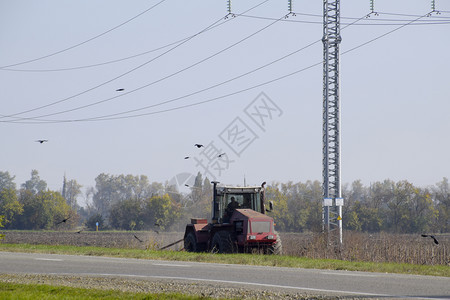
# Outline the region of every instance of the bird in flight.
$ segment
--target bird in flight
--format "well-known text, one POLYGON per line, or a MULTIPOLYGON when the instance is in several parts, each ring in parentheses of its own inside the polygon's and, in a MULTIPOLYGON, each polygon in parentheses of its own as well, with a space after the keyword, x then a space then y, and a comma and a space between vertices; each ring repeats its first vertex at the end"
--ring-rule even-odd
POLYGON ((47 142, 49 141, 45 139, 42 139, 34 141, 37 142, 41 144, 45 143, 43 142, 47 142))
POLYGON ((185 157, 183 158, 185 159, 189 159, 191 157, 187 156, 185 157))
POLYGON ((124 88, 120 88, 115 90, 118 92, 120 92, 126 90, 124 88))
POLYGON ((200 144, 195 144, 194 146, 198 148, 204 147, 204 145, 200 144))
POLYGON ((143 241, 140 239, 135 235, 134 236, 138 241, 142 243, 143 241))
POLYGON ((223 153, 217 156, 220 158, 225 155, 227 154, 225 153, 223 153))
POLYGON ((62 223, 66 223, 70 218, 71 217, 64 219, 61 221, 55 224, 58 225, 62 223))
POLYGON ((438 240, 434 237, 436 236, 423 234, 420 236, 424 237, 428 237, 432 238, 435 244, 439 244, 438 240))

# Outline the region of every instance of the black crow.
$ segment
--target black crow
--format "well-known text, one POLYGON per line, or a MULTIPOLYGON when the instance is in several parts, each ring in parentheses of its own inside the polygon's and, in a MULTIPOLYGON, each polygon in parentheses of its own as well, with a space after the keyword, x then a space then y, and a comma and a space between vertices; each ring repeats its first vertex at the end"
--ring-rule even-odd
POLYGON ((58 225, 62 223, 66 223, 70 218, 71 217, 64 219, 61 221, 55 224, 58 225))
POLYGON ((194 146, 198 148, 204 147, 204 145, 200 144, 195 144, 194 146))
POLYGON ((124 88, 120 88, 115 90, 118 92, 120 92, 126 90, 124 88))
POLYGON ((435 244, 439 244, 438 240, 434 237, 436 236, 431 235, 423 234, 420 236, 425 237, 429 237, 433 239, 435 244))
POLYGON ((45 142, 48 142, 48 140, 40 139, 41 140, 38 140, 34 141, 39 143, 42 144, 45 142))

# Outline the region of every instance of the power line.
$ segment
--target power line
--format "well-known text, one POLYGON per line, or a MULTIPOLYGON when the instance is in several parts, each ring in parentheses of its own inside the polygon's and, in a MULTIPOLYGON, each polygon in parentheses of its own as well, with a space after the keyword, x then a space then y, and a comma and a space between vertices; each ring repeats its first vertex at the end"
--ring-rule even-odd
MULTIPOLYGON (((64 102, 82 95, 114 81, 127 75, 143 67, 159 58, 168 53, 174 50, 205 31, 212 26, 216 25, 216 24, 224 19, 222 17, 216 21, 211 25, 210 25, 198 33, 192 36, 181 43, 177 44, 161 54, 131 69, 126 72, 119 75, 113 78, 103 82, 95 86, 73 95, 57 101, 41 106, 31 109, 9 115, 1 115, 0 119, 9 117, 9 118, 13 117, 38 110, 52 106, 64 102)), ((94 105, 92 104, 83 106, 83 107, 65 111, 66 112, 94 105)), ((121 97, 131 92, 127 92, 113 98, 121 97)), ((45 116, 54 115, 55 114, 44 115, 45 116)), ((55 113, 56 114, 60 113, 55 113)))
POLYGON ((65 52, 80 46, 92 41, 113 31, 121 27, 139 17, 150 11, 162 3, 166 1, 167 0, 162 0, 157 3, 153 5, 137 15, 118 25, 104 32, 93 37, 82 42, 61 50, 55 52, 50 54, 29 60, 0 67, 0 69, 8 68, 33 62, 40 60, 57 55, 61 53, 65 52))
MULTIPOLYGON (((214 85, 197 91, 186 95, 165 101, 155 104, 123 112, 108 115, 94 118, 89 118, 93 120, 106 117, 111 117, 126 114, 151 108, 174 102, 203 92, 217 87, 251 74, 285 59, 306 49, 320 42, 320 39, 290 53, 268 63, 257 68, 225 81, 219 83, 214 85)), ((342 29, 344 30, 348 27, 355 24, 360 21, 367 17, 367 14, 346 26, 342 29)))
MULTIPOLYGON (((136 67, 109 80, 99 84, 93 87, 83 91, 76 94, 54 102, 41 106, 21 112, 8 115, 0 115, 0 119, 5 118, 9 118, 13 117, 55 105, 69 100, 87 93, 100 87, 112 82, 133 72, 156 60, 157 59, 174 50, 189 41, 193 38, 201 34, 215 26, 225 18, 222 17, 214 22, 214 23, 180 43, 176 45, 159 55, 146 62, 141 64, 136 67)), ((88 107, 102 103, 120 97, 124 96, 130 93, 134 92, 143 88, 141 87, 111 98, 75 108, 55 113, 43 115, 37 117, 29 118, 17 118, 20 119, 28 119, 39 118, 68 112, 88 107)), ((203 60, 182 70, 167 76, 164 78, 150 84, 149 85, 159 82, 163 80, 171 77, 205 61, 221 53, 238 44, 269 27, 277 21, 267 26, 246 38, 203 60)), ((266 0, 258 4, 245 11, 246 12, 250 11, 256 8, 269 1, 270 0, 266 0)), ((227 23, 227 20, 223 21, 227 23)))
MULTIPOLYGON (((280 20, 286 16, 284 16, 269 24, 236 42, 209 56, 191 65, 171 74, 150 83, 130 91, 122 94, 92 103, 74 108, 66 110, 34 117, 29 117, 17 118, 22 120, 42 118, 45 117, 61 114, 78 110, 96 105, 113 100, 114 99, 118 98, 137 91, 160 82, 181 73, 217 56, 222 53, 240 44, 263 31, 275 24, 280 20)), ((12 115, 13 117, 17 115, 12 115)))
MULTIPOLYGON (((4 121, 0 120, 0 122, 7 123, 34 124, 68 123, 94 121, 103 121, 127 119, 152 115, 174 111, 201 105, 208 103, 213 102, 239 94, 263 86, 282 80, 300 73, 322 64, 323 60, 306 67, 282 76, 266 81, 262 83, 245 88, 237 91, 220 96, 201 101, 180 106, 157 111, 118 117, 116 116, 104 116, 92 118, 60 120, 43 120, 25 121, 26 118, 14 121, 4 121)), ((426 16, 425 14, 416 19, 402 25, 398 27, 350 49, 343 51, 341 55, 345 55, 349 53, 397 31, 426 16)), ((305 47, 308 47, 318 42, 316 41, 305 47)), ((158 106, 162 104, 156 104, 152 106, 158 106)), ((142 108, 141 111, 147 108, 142 108)), ((290 54, 286 55, 290 57, 290 54)), ((28 119, 32 120, 34 119, 30 118, 28 119)))
MULTIPOLYGON (((158 51, 163 49, 180 43, 195 37, 195 34, 187 37, 153 49, 126 57, 99 63, 89 65, 70 67, 66 68, 48 69, 14 69, 6 68, 0 69, 0 71, 26 72, 50 72, 69 71, 97 67, 124 61, 148 54, 154 52, 158 51)), ((232 19, 228 19, 228 20, 211 27, 203 31, 204 32, 208 31, 224 24, 232 19)))
MULTIPOLYGON (((355 24, 361 26, 395 26, 405 22, 412 21, 409 19, 386 19, 377 18, 373 19, 367 19, 367 21, 363 23, 355 24), (398 22, 396 23, 385 23, 387 22, 398 22)), ((415 25, 439 25, 450 24, 450 18, 446 17, 441 18, 443 19, 435 20, 424 20, 413 24, 415 25)), ((292 19, 286 19, 282 22, 287 22, 309 24, 315 24, 322 25, 322 21, 312 21, 292 19)), ((274 20, 274 18, 270 17, 256 16, 254 15, 240 14, 236 16, 239 16, 249 18, 267 20, 274 20)), ((341 25, 349 25, 353 23, 349 23, 341 22, 341 25)), ((357 18, 347 17, 346 19, 352 20, 357 18)), ((299 13, 295 13, 295 15, 303 15, 299 13)), ((385 14, 383 13, 377 12, 377 14, 385 14)))
MULTIPOLYGON (((184 38, 159 47, 129 56, 113 60, 87 65, 77 66, 64 68, 46 69, 19 69, 3 67, 0 67, 0 71, 25 72, 56 72, 77 70, 102 66, 116 63, 128 60, 154 52, 158 51, 171 46, 182 42, 194 36, 190 36, 185 38, 184 38)), ((367 19, 367 22, 354 24, 360 26, 374 26, 378 25, 387 26, 396 26, 400 22, 404 23, 412 20, 406 19, 390 19, 377 18, 373 19, 367 19), (387 22, 398 22, 396 23, 385 23, 387 22)), ((443 25, 450 24, 450 17, 438 16, 426 16, 437 20, 420 20, 411 25, 443 25)), ((288 18, 279 21, 286 22, 312 24, 317 24, 322 25, 322 21, 310 21, 288 18)), ((241 14, 233 14, 233 16, 265 20, 276 20, 276 18, 253 15, 248 15, 243 13, 241 14)), ((377 15, 387 15, 411 17, 419 17, 419 15, 405 14, 382 12, 377 12, 377 15)), ((301 13, 296 12, 295 15, 323 18, 319 14, 301 13)), ((212 27, 207 30, 208 31, 226 23, 225 21, 212 27)), ((341 17, 341 19, 358 20, 356 17, 341 17)), ((355 23, 349 23, 341 22, 341 25, 352 25, 355 23)), ((447 11, 439 11, 444 13, 447 11)))
POLYGON ((342 55, 343 55, 350 52, 362 47, 377 40, 386 36, 407 26, 427 16, 429 13, 426 14, 421 16, 420 16, 416 19, 404 24, 403 24, 400 26, 381 35, 366 42, 357 46, 343 52, 342 51, 342 55))

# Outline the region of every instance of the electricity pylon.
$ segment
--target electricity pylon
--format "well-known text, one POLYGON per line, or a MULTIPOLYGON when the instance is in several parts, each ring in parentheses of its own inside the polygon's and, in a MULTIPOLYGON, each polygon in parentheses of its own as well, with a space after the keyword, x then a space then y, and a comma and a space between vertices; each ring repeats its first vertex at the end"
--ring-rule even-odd
POLYGON ((323 109, 323 216, 324 231, 328 234, 328 244, 342 245, 342 213, 343 199, 341 195, 340 145, 340 112, 339 89, 339 45, 341 41, 340 30, 340 0, 323 0, 323 109))

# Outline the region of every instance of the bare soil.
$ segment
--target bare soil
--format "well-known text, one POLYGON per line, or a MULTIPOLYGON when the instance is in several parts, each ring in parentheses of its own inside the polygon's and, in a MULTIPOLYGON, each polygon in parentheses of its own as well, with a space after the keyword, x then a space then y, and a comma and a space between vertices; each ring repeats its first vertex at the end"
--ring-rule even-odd
MULTIPOLYGON (((75 231, 73 232, 61 231, 3 231, 4 237, 2 243, 17 244, 30 244, 59 245, 88 246, 114 248, 158 249, 179 240, 183 238, 183 233, 164 233, 160 234, 155 232, 111 232, 75 231)), ((180 250, 183 246, 183 242, 169 248, 173 250, 180 250)))
MULTIPOLYGON (((424 238, 419 235, 407 235, 380 233, 372 234, 353 232, 345 232, 342 246, 334 247, 324 235, 317 233, 280 233, 283 246, 283 254, 302 257, 338 259, 352 261, 388 262, 435 265, 450 265, 450 234, 435 235, 440 244, 435 244, 431 238, 424 238)), ((2 231, 5 236, 2 243, 27 244, 68 245, 81 246, 92 246, 114 248, 159 249, 183 239, 184 233, 180 232, 169 233, 149 231, 123 232, 101 232, 83 231, 79 232, 57 231, 53 232, 21 231, 2 231)), ((181 242, 167 248, 169 250, 178 251, 183 249, 183 243, 181 242)))

